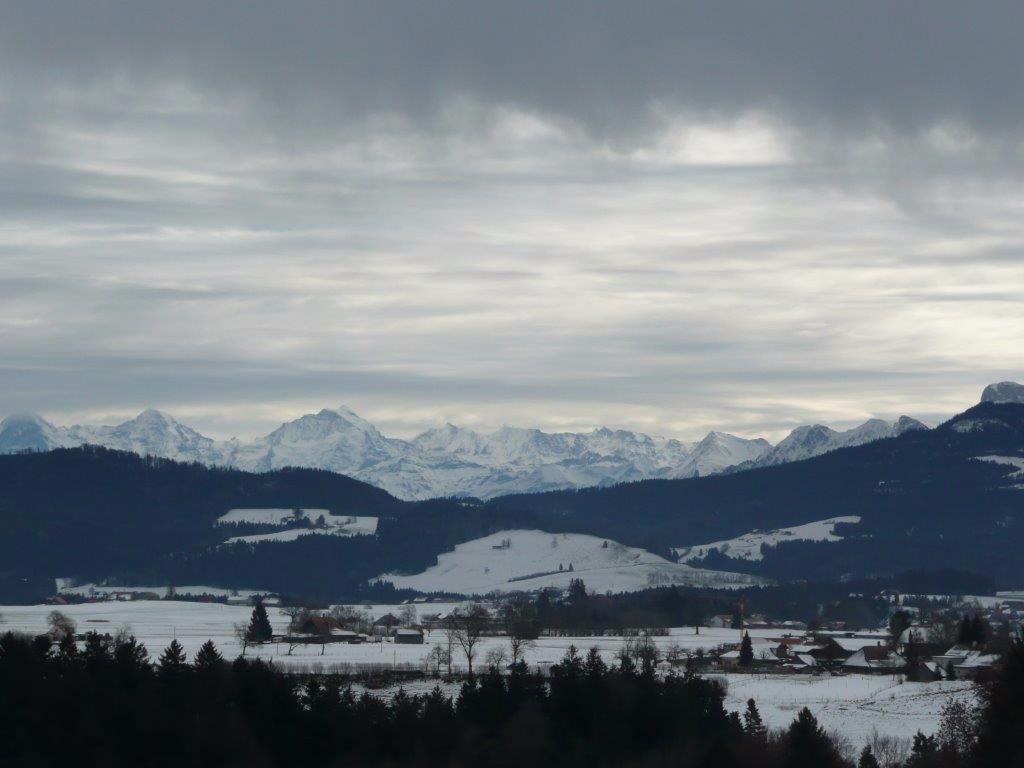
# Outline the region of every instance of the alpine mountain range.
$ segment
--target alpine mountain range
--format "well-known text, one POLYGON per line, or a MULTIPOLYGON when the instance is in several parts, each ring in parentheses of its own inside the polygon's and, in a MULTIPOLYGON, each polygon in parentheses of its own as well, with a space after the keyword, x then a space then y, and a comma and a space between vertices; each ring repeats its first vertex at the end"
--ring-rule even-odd
POLYGON ((40 451, 91 444, 146 455, 260 472, 289 467, 317 468, 344 474, 384 489, 399 498, 409 500, 456 496, 486 499, 504 495, 609 485, 647 479, 681 479, 786 463, 928 427, 907 415, 892 422, 873 418, 852 429, 838 431, 820 424, 799 426, 775 446, 763 438, 749 439, 713 430, 697 443, 602 427, 586 433, 548 433, 540 430, 505 426, 488 434, 449 424, 430 429, 410 440, 386 437, 372 424, 345 406, 304 415, 253 441, 215 440, 161 412, 150 408, 118 426, 56 426, 36 414, 12 415, 0 422, 0 453, 40 451))

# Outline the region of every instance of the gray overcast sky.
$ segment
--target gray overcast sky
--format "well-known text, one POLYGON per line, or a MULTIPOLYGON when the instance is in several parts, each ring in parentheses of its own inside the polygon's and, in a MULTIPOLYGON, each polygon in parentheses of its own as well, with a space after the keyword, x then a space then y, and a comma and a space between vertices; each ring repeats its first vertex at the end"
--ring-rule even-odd
POLYGON ((485 429, 504 424, 580 430, 604 424, 694 439, 710 428, 774 437, 808 420, 837 424, 906 413, 933 420, 969 405, 988 381, 1024 377, 1024 45, 1024 5, 1016 2, 483 3, 479 2, 0 2, 0 413, 34 409, 60 423, 110 420, 155 405, 214 436, 256 435, 304 412, 345 402, 392 434, 410 434, 441 419, 485 429))

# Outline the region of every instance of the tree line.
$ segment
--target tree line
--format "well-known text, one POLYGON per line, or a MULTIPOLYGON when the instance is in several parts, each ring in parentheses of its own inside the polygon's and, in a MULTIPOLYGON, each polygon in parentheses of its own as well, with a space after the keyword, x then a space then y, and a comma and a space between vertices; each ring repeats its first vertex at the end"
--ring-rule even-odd
MULTIPOLYGON (((32 638, 7 633, 0 640, 0 766, 100 765, 109 766, 267 766, 308 765, 337 766, 672 766, 680 768, 873 768, 887 759, 868 746, 858 755, 850 755, 841 736, 827 733, 806 708, 787 729, 767 730, 753 699, 742 717, 725 709, 722 686, 692 673, 659 677, 652 663, 623 660, 616 666, 607 666, 595 649, 583 656, 574 649, 544 677, 518 662, 506 675, 493 666, 465 682, 457 696, 449 699, 439 688, 418 697, 400 692, 389 699, 356 693, 335 677, 287 675, 264 662, 241 658, 228 663, 208 641, 189 662, 181 645, 175 640, 152 662, 145 646, 127 634, 112 638, 89 632, 81 649, 70 634, 32 638)), ((961 712, 935 736, 918 735, 902 768, 1013 768, 1024 764, 1019 724, 1024 713, 1024 646, 1015 642, 998 677, 983 691, 979 716, 961 712)))

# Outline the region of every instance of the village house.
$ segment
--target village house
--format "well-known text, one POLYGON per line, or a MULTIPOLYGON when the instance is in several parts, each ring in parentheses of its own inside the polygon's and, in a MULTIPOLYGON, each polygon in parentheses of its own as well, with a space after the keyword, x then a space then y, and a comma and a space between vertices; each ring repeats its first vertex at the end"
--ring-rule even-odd
POLYGON ((366 637, 359 633, 343 628, 334 618, 327 616, 314 615, 307 618, 296 630, 296 634, 302 642, 313 643, 344 643, 357 644, 365 642, 366 637))
POLYGON ((401 625, 402 621, 389 612, 374 621, 372 627, 372 632, 374 636, 379 637, 389 636, 395 628, 401 625))
POLYGON ((877 645, 866 645, 857 650, 842 663, 842 668, 847 671, 871 674, 894 674, 901 670, 905 667, 905 660, 885 646, 877 645))
POLYGON ((949 676, 956 679, 975 680, 983 678, 991 672, 993 668, 1000 660, 1000 656, 996 654, 987 654, 980 651, 972 650, 961 660, 952 664, 950 668, 951 672, 949 676))

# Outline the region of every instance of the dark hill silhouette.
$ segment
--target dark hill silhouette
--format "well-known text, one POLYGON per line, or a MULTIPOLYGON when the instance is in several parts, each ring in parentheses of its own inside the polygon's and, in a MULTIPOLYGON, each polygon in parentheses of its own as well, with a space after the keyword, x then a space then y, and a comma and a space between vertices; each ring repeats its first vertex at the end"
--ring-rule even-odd
MULTIPOLYGON (((735 537, 746 532, 795 525, 842 515, 859 515, 863 520, 858 526, 842 526, 840 532, 851 537, 841 544, 786 544, 767 558, 761 572, 788 578, 864 575, 921 566, 968 567, 1018 585, 1024 578, 1018 553, 1024 538, 1024 492, 1011 477, 1012 467, 972 459, 984 455, 1024 456, 1024 405, 983 402, 932 430, 908 432, 898 437, 836 451, 791 464, 690 480, 648 481, 618 486, 500 498, 490 504, 495 509, 531 512, 542 526, 592 533, 655 548, 691 545, 735 537), (792 569, 780 565, 781 556, 795 564, 792 569)), ((749 567, 720 558, 714 565, 749 567)))
POLYGON ((790 542, 767 551, 762 562, 750 563, 712 555, 707 566, 759 572, 780 579, 828 579, 877 576, 913 569, 956 568, 992 577, 998 585, 1019 586, 1024 580, 1024 491, 1010 466, 972 459, 982 455, 1024 456, 1024 405, 984 402, 931 431, 919 431, 789 464, 706 478, 638 482, 611 487, 499 498, 486 503, 448 498, 410 504, 351 478, 320 470, 288 469, 259 474, 149 458, 93 447, 0 457, 0 600, 47 594, 56 576, 265 588, 324 597, 353 596, 368 579, 386 570, 415 571, 433 564, 437 555, 462 541, 514 526, 589 533, 668 554, 671 548, 731 538, 753 530, 790 526, 842 515, 859 515, 862 523, 838 528, 845 540, 837 543, 790 542), (336 514, 378 515, 380 524, 377 537, 304 537, 297 542, 217 547, 227 537, 211 523, 232 507, 325 507, 336 514))

